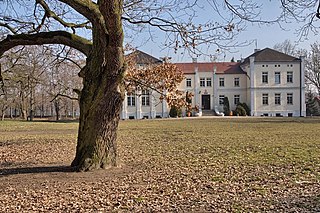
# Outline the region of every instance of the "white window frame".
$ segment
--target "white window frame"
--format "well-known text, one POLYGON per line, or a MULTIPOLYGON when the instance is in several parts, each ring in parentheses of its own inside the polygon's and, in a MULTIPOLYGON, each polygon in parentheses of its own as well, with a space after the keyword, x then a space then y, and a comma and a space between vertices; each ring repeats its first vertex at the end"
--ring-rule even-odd
POLYGON ((192 87, 192 82, 191 78, 186 78, 186 87, 192 87))
POLYGON ((206 79, 206 86, 208 87, 212 87, 212 79, 213 78, 209 77, 207 78, 206 79))
POLYGON ((293 71, 288 71, 287 74, 287 83, 293 83, 293 71))
POLYGON ((134 107, 136 104, 135 97, 136 99, 135 93, 131 93, 130 95, 127 95, 127 106, 132 107, 134 107))
POLYGON ((241 78, 238 77, 234 78, 234 87, 240 87, 240 79, 241 78))
POLYGON ((234 104, 236 105, 240 103, 240 95, 234 95, 234 104))
POLYGON ((224 87, 225 85, 225 80, 222 76, 222 78, 219 78, 219 85, 220 87, 224 87))
POLYGON ((200 87, 205 87, 205 79, 206 78, 202 77, 200 79, 200 87))
POLYGON ((281 73, 279 72, 275 72, 275 84, 281 84, 281 73))
POLYGON ((141 100, 142 106, 150 106, 150 95, 148 90, 142 90, 141 96, 141 100))
POLYGON ((268 82, 268 72, 262 72, 262 83, 263 83, 267 84, 268 82))
POLYGON ((281 105, 281 93, 275 93, 275 105, 281 105))
POLYGON ((293 105, 293 93, 287 93, 287 105, 293 105))
POLYGON ((224 100, 225 96, 223 95, 219 95, 219 105, 223 105, 224 104, 224 100))
POLYGON ((269 105, 269 97, 268 93, 263 93, 262 96, 262 105, 269 105))

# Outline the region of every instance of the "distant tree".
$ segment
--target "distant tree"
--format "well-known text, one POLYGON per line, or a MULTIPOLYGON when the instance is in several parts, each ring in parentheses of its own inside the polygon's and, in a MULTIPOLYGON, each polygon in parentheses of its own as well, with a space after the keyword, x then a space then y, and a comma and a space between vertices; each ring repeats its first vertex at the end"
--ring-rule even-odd
POLYGON ((286 40, 280 43, 275 44, 273 47, 273 49, 278 50, 278 51, 292 56, 296 56, 297 54, 297 46, 294 44, 288 39, 286 39, 286 40))
POLYGON ((319 96, 320 94, 320 44, 316 42, 311 45, 311 51, 308 55, 306 59, 306 71, 305 75, 306 79, 306 83, 310 86, 316 91, 319 96))
POLYGON ((6 88, 15 91, 16 100, 15 101, 16 105, 20 108, 20 114, 23 119, 27 119, 28 115, 31 121, 34 116, 36 103, 37 91, 38 93, 37 87, 42 84, 45 71, 46 71, 49 61, 46 53, 47 49, 32 47, 17 49, 9 53, 9 57, 4 64, 5 68, 2 72, 3 76, 5 80, 3 83, 6 88))
POLYGON ((306 114, 310 116, 315 115, 317 116, 320 115, 320 101, 318 97, 316 97, 311 91, 307 93, 306 98, 306 114))

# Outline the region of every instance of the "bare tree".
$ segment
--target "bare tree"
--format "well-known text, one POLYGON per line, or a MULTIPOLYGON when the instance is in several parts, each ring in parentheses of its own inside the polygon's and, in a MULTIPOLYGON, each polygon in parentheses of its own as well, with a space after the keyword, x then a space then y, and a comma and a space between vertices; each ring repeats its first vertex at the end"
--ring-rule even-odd
MULTIPOLYGON (((208 20, 204 23, 198 23, 195 19, 197 9, 201 7, 200 1, 194 0, 159 1, 155 0, 97 0, 93 1, 85 0, 58 0, 54 1, 36 0, 35 5, 30 1, 1 1, 1 11, 0 26, 7 32, 7 37, 0 42, 0 56, 10 49, 19 45, 34 45, 57 44, 66 45, 82 52, 86 58, 86 65, 81 69, 79 76, 83 78, 83 88, 80 93, 80 121, 76 155, 71 165, 83 171, 99 168, 104 168, 110 159, 111 165, 116 166, 117 152, 116 140, 119 114, 124 97, 124 78, 126 74, 126 66, 124 61, 123 44, 124 36, 123 25, 128 32, 137 26, 145 27, 146 26, 153 27, 166 33, 166 46, 174 48, 177 52, 180 48, 186 48, 195 54, 201 54, 203 50, 200 45, 208 46, 212 44, 218 48, 225 48, 235 43, 230 43, 234 37, 244 28, 243 21, 266 23, 281 21, 282 13, 272 21, 264 21, 259 18, 260 5, 252 1, 243 1, 234 4, 228 1, 209 0, 205 1, 212 9, 216 16, 214 20, 208 20), (89 35, 86 39, 83 35, 89 35)), ((290 5, 286 5, 287 1, 281 1, 286 13, 291 10, 290 5)))
POLYGON ((320 95, 320 44, 316 42, 317 43, 312 44, 311 47, 311 52, 308 54, 306 62, 306 83, 312 88, 310 89, 316 91, 317 95, 320 95))
POLYGON ((45 78, 47 79, 46 90, 49 95, 51 99, 50 102, 52 102, 55 110, 56 120, 60 120, 60 110, 64 108, 64 115, 67 117, 69 113, 68 111, 71 110, 71 116, 74 117, 74 111, 75 105, 78 105, 79 97, 75 91, 81 90, 81 83, 80 79, 77 74, 80 65, 74 61, 72 62, 63 60, 65 59, 58 58, 52 65, 50 70, 46 73, 47 77, 45 78))
POLYGON ((286 39, 286 40, 280 43, 275 44, 273 47, 273 49, 277 50, 281 52, 292 56, 296 56, 297 54, 297 46, 294 44, 288 39, 286 39))

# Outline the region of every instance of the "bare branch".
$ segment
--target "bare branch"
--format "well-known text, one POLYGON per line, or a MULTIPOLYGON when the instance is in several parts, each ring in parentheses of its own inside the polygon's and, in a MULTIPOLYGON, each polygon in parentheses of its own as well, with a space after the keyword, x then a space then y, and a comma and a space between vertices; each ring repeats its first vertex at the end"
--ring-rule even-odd
POLYGON ((90 51, 92 46, 91 42, 79 36, 63 31, 54 31, 50 32, 42 32, 34 34, 30 34, 8 35, 6 39, 2 40, 0 43, 0 56, 2 55, 8 50, 16 46, 23 45, 32 45, 55 44, 63 44, 71 47, 76 49, 80 51, 86 55, 88 55, 90 51))
MULTIPOLYGON (((63 19, 59 17, 56 13, 52 11, 44 0, 36 0, 37 4, 40 4, 45 11, 45 14, 41 23, 43 23, 46 16, 47 17, 51 17, 57 21, 62 25, 65 27, 71 28, 73 31, 74 32, 75 32, 74 28, 82 28, 91 29, 91 26, 87 25, 91 22, 88 21, 84 23, 80 24, 77 24, 64 21, 63 19)), ((41 25, 42 24, 38 25, 41 26, 41 25)))
POLYGON ((82 15, 92 22, 93 25, 99 25, 102 30, 104 30, 104 34, 108 34, 105 21, 103 16, 100 10, 99 9, 98 5, 91 1, 87 0, 57 0, 64 3, 70 6, 82 15))
POLYGON ((79 101, 79 98, 72 97, 67 95, 58 93, 50 102, 52 102, 59 97, 63 97, 67 98, 71 100, 75 100, 79 101))
POLYGON ((17 33, 16 30, 7 23, 4 23, 0 22, 0 26, 7 28, 11 33, 16 34, 17 33))

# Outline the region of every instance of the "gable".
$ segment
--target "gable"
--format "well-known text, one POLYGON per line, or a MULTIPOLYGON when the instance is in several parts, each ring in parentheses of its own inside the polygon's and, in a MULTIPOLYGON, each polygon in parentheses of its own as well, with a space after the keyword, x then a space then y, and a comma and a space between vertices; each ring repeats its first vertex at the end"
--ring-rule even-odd
POLYGON ((161 60, 154 57, 146 53, 139 50, 137 50, 133 52, 129 54, 128 53, 128 57, 133 56, 135 60, 136 63, 141 65, 150 64, 159 64, 163 62, 161 60))
POLYGON ((250 63, 250 57, 255 57, 255 62, 293 62, 300 61, 300 59, 289 55, 275 50, 269 48, 265 48, 265 49, 257 51, 246 58, 245 59, 242 64, 246 64, 250 63))

